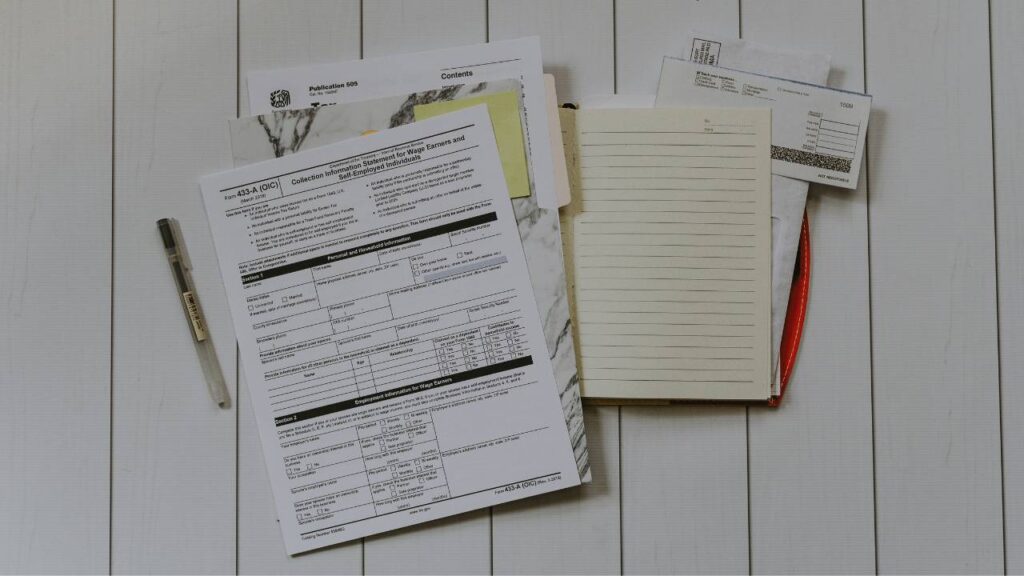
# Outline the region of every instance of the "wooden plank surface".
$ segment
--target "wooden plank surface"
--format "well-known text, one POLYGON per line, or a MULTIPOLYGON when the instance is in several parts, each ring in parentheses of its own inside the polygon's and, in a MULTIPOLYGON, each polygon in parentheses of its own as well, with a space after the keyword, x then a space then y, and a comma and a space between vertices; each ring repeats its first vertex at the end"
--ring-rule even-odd
POLYGON ((876 464, 878 569, 882 572, 1002 573, 1003 563, 992 160, 987 3, 923 1, 895 3, 869 0, 865 5, 867 90, 875 96, 869 138, 870 239, 876 464))
MULTIPOLYGON (((742 406, 623 407, 621 410, 621 456, 623 567, 625 573, 742 573, 749 569, 746 411, 742 406)), ((649 94, 656 88, 662 56, 668 54, 683 55, 683 37, 688 29, 703 30, 735 38, 740 30, 738 2, 671 2, 652 6, 645 2, 619 2, 616 6, 618 93, 649 94)))
MULTIPOLYGON (((870 343, 867 229, 867 181, 862 168, 861 186, 855 191, 816 185, 810 187, 808 211, 811 233, 812 272, 806 325, 795 371, 785 400, 778 409, 750 408, 751 565, 753 573, 871 573, 875 567, 870 343)), ((743 4, 743 36, 747 40, 832 55, 831 86, 856 91, 864 91, 862 9, 861 0, 793 0, 785 2, 748 1, 743 4)))
POLYGON ((621 559, 618 412, 617 407, 585 407, 584 416, 593 476, 592 482, 582 487, 505 505, 494 509, 493 528, 493 574, 616 574, 620 573, 621 559))
POLYGON ((1020 354, 1024 347, 1024 193, 1024 111, 1021 107, 1021 95, 1024 91, 1024 69, 1020 65, 1020 55, 1024 53, 1024 3, 1011 0, 995 0, 991 6, 991 31, 995 165, 1000 343, 1001 357, 1003 480, 1004 495, 1006 572, 1012 574, 1024 573, 1024 355, 1020 354))
MULTIPOLYGON (((400 574, 419 573, 442 574, 473 574, 489 572, 491 561, 490 510, 482 510, 451 518, 365 539, 364 568, 366 574, 400 574)), ((364 58, 459 45, 486 42, 486 8, 483 0, 431 0, 425 1, 363 0, 363 40, 364 58)))
MULTIPOLYGON (((584 417, 594 482, 579 488, 495 508, 493 522, 493 572, 497 574, 530 574, 550 572, 574 574, 611 574, 620 571, 618 408, 613 407, 586 407, 584 417)), ((611 2, 503 2, 490 4, 490 39, 495 40, 534 35, 541 37, 545 71, 555 75, 558 98, 562 102, 576 100, 587 94, 614 92, 613 26, 611 2)))
POLYGON ((904 572, 1021 573, 1024 563, 1024 361, 1014 352, 1024 346, 1024 167, 1024 115, 1020 111, 1023 6, 1012 0, 978 1, 863 2, 852 0, 721 1, 359 0, 276 3, 265 0, 12 2, 0 2, 0 207, 0 461, 0 572, 487 573, 572 572, 872 572, 904 572), (740 407, 622 408, 586 409, 596 482, 586 488, 478 513, 289 559, 284 553, 248 398, 240 388, 233 411, 217 411, 208 396, 173 291, 153 224, 156 217, 177 216, 182 222, 225 373, 235 382, 232 332, 197 187, 198 176, 231 166, 224 120, 246 110, 244 70, 421 50, 533 34, 542 36, 546 68, 557 75, 561 101, 603 92, 652 93, 664 54, 680 55, 687 30, 701 30, 833 54, 837 85, 875 95, 866 183, 855 193, 813 188, 810 205, 815 262, 808 324, 790 395, 776 412, 740 407))
POLYGON ((633 574, 726 573, 731 574, 746 573, 749 567, 747 517, 747 443, 743 408, 734 406, 656 406, 652 407, 623 407, 621 436, 623 561, 624 573, 633 574))
POLYGON ((235 570, 235 408, 219 409, 210 398, 154 223, 161 217, 178 218, 194 266, 193 274, 231 395, 235 402, 235 349, 227 306, 198 189, 199 176, 230 167, 230 148, 223 122, 235 112, 235 2, 182 1, 120 2, 115 8, 115 71, 114 298, 112 571, 116 573, 223 573, 235 570))
MULTIPOLYGON (((321 0, 297 3, 284 3, 267 0, 246 0, 239 5, 239 111, 241 116, 248 116, 247 71, 356 59, 360 58, 360 9, 358 0, 321 0)), ((362 542, 354 542, 295 557, 288 557, 285 551, 247 385, 244 375, 239 374, 238 458, 238 571, 244 574, 362 574, 362 542)))
POLYGON ((487 39, 486 0, 364 0, 363 27, 363 41, 364 57, 370 57, 421 51, 462 45, 484 43, 487 39))
POLYGON ((684 44, 688 32, 705 32, 731 38, 739 37, 740 4, 735 0, 718 0, 711 2, 696 0, 619 0, 616 4, 617 24, 616 33, 617 93, 651 95, 656 94, 663 56, 688 57, 684 44))
POLYGON ((489 3, 490 41, 530 36, 540 36, 545 72, 555 75, 557 96, 561 102, 575 101, 585 95, 595 93, 610 93, 614 91, 614 70, 613 3, 609 0, 502 0, 489 3))
POLYGON ((104 572, 108 571, 111 282, 111 170, 112 16, 110 2, 0 2, 0 252, 0 487, 0 573, 104 572))

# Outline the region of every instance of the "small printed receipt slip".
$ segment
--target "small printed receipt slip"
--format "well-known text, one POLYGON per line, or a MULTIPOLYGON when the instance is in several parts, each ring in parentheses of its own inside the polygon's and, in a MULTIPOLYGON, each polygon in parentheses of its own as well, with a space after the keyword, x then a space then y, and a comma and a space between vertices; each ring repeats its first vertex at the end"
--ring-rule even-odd
POLYGON ((287 550, 296 553, 579 484, 580 478, 537 311, 536 302, 486 107, 477 106, 360 138, 348 140, 203 178, 202 189, 287 550))
POLYGON ((571 281, 582 371, 582 389, 584 397, 619 400, 733 400, 766 401, 771 395, 771 179, 769 150, 772 113, 767 109, 595 109, 563 114, 572 133, 566 137, 571 166, 578 166, 572 201, 562 220, 567 253, 571 258, 571 281))
POLYGON ((772 170, 774 174, 817 183, 855 189, 859 176, 871 104, 871 96, 667 57, 663 61, 656 102, 657 107, 689 106, 768 107, 772 108, 772 170))

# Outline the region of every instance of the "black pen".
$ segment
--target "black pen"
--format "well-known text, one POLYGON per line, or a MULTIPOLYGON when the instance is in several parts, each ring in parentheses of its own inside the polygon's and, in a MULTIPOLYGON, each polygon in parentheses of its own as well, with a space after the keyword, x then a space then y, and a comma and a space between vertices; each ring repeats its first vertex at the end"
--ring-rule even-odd
POLYGON ((166 254, 179 294, 182 306, 211 396, 220 408, 231 406, 228 392, 190 273, 191 265, 181 239, 180 229, 176 220, 164 218, 157 221, 158 228, 164 245, 166 254))

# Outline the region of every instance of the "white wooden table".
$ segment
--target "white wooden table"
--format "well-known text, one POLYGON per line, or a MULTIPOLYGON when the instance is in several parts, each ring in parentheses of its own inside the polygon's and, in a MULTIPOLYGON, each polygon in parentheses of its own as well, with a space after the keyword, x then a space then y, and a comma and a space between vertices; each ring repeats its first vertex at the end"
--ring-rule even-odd
POLYGON ((231 573, 535 573, 1024 572, 1024 174, 1024 1, 972 1, 538 0, 338 1, 0 1, 0 572, 231 573), (231 166, 225 120, 247 109, 244 81, 246 70, 371 56, 536 34, 542 38, 545 67, 555 74, 563 101, 595 93, 649 93, 655 89, 662 54, 682 54, 682 35, 691 28, 833 55, 833 85, 874 94, 866 176, 856 193, 813 186, 809 206, 814 262, 807 329, 789 397, 779 411, 754 407, 588 408, 586 423, 597 477, 591 486, 289 559, 284 553, 244 381, 236 377, 235 346, 197 188, 197 177, 231 166), (168 215, 182 220, 215 338, 237 402, 231 411, 217 411, 207 395, 173 292, 153 221, 168 215))

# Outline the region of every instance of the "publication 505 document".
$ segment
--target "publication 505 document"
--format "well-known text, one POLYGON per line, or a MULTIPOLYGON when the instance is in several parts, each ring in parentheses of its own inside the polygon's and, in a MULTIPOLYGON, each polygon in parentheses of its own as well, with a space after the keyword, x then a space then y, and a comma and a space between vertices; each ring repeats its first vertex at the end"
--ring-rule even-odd
POLYGON ((203 178, 202 188, 287 549, 292 554, 581 483, 557 392, 519 235, 486 107, 479 106, 375 134, 203 178))
POLYGON ((554 173, 547 115, 545 111, 545 90, 539 37, 529 37, 467 46, 461 46, 408 54, 400 54, 338 63, 318 64, 275 70, 252 71, 247 76, 251 114, 262 114, 278 110, 291 110, 362 101, 407 93, 449 88, 460 85, 511 79, 518 79, 522 88, 522 103, 525 116, 524 131, 534 191, 540 208, 557 209, 560 205, 554 183, 554 173))

